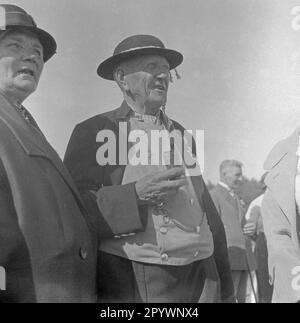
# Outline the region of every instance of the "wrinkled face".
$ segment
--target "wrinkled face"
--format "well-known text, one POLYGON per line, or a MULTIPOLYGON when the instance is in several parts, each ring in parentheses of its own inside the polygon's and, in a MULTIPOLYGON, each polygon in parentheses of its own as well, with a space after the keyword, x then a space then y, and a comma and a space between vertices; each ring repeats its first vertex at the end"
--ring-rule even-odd
POLYGON ((242 171, 241 167, 233 166, 229 166, 225 168, 223 172, 223 177, 222 179, 226 185, 227 184, 231 189, 237 189, 240 184, 241 184, 242 178, 242 171))
POLYGON ((33 34, 20 31, 12 31, 14 32, 9 32, 0 39, 0 90, 10 98, 22 101, 33 92, 37 88, 44 64, 43 57, 43 48, 40 42, 33 34))
POLYGON ((126 92, 141 106, 146 106, 152 108, 160 108, 161 106, 166 104, 170 78, 169 73, 169 64, 165 58, 158 56, 150 56, 141 56, 133 59, 123 64, 123 69, 125 74, 124 79, 126 83, 126 92))

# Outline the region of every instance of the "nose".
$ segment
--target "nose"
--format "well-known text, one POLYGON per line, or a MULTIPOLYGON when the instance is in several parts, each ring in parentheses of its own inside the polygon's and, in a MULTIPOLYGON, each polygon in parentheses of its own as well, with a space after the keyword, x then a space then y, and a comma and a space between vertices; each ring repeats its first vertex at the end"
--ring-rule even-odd
POLYGON ((23 56, 23 60, 29 62, 33 63, 37 63, 37 55, 36 55, 32 53, 30 54, 24 54, 23 56))
POLYGON ((32 49, 28 48, 24 50, 23 55, 23 60, 27 62, 30 62, 36 64, 38 63, 39 58, 38 54, 32 49))

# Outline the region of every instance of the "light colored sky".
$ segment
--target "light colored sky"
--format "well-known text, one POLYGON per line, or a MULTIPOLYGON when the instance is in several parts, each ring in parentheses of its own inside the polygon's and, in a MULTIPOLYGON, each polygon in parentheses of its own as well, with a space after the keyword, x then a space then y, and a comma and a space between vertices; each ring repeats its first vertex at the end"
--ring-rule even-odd
POLYGON ((76 124, 95 115, 118 107, 122 100, 121 93, 114 83, 100 79, 96 73, 98 64, 111 55, 116 45, 127 36, 144 33, 155 35, 162 39, 167 47, 181 51, 186 59, 179 69, 182 79, 173 83, 169 91, 168 114, 189 129, 205 129, 205 162, 204 177, 214 182, 218 181, 218 167, 223 159, 237 159, 243 162, 245 176, 259 178, 263 172, 262 166, 267 154, 275 143, 290 134, 300 123, 300 35, 296 6, 300 6, 300 0, 102 0, 16 0, 11 3, 21 6, 33 16, 39 27, 44 28, 56 38, 58 45, 58 54, 46 64, 38 91, 27 100, 25 105, 35 117, 51 144, 63 156, 71 133, 76 124))

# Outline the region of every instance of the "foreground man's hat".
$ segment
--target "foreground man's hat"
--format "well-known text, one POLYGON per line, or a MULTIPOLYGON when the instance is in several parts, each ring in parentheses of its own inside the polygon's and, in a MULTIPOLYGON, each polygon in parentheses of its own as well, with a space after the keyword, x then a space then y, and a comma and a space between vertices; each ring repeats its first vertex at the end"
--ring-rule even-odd
POLYGON ((48 33, 42 29, 38 28, 35 22, 32 17, 28 14, 21 8, 17 6, 13 5, 5 4, 0 4, 0 33, 8 29, 18 28, 19 27, 24 28, 35 34, 40 41, 43 47, 44 51, 44 60, 45 62, 51 58, 56 52, 57 46, 56 42, 52 36, 48 33))
POLYGON ((175 68, 182 63, 183 59, 183 55, 177 51, 165 48, 165 47, 161 40, 153 36, 149 35, 135 35, 125 39, 116 47, 112 57, 109 58, 100 64, 97 70, 98 75, 105 79, 110 80, 114 80, 113 74, 115 69, 119 64, 125 60, 138 56, 143 55, 158 55, 164 57, 168 62, 170 66, 170 70, 175 68))

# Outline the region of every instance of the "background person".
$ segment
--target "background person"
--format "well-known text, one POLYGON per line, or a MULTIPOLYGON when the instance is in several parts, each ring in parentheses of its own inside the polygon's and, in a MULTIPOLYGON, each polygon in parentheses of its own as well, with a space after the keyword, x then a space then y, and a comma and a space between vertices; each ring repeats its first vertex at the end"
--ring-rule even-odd
POLYGON ((242 165, 239 161, 231 160, 224 160, 220 166, 220 181, 210 192, 212 198, 224 224, 228 246, 228 250, 236 296, 239 303, 246 303, 247 285, 249 277, 249 273, 256 269, 256 265, 254 255, 251 248, 251 242, 249 237, 247 236, 255 231, 255 225, 250 223, 245 226, 245 218, 244 220, 245 210, 241 202, 235 191, 239 185, 242 179, 242 165))

